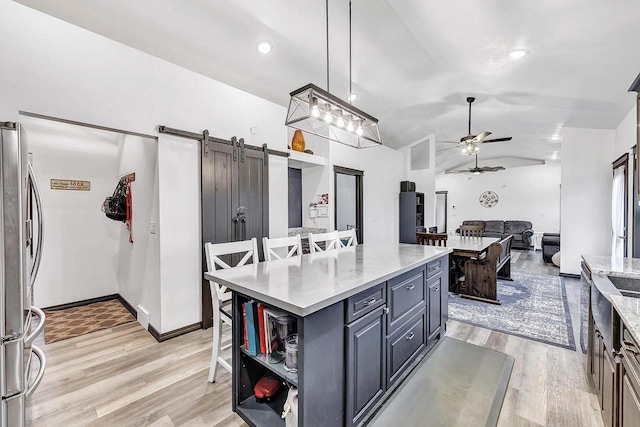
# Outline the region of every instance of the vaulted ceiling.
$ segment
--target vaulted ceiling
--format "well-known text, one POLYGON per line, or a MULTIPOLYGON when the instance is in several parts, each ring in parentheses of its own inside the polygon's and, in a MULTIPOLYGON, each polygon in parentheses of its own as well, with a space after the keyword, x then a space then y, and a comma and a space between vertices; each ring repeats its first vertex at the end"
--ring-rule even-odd
MULTIPOLYGON (((432 133, 439 140, 457 140, 467 134, 467 95, 478 98, 473 106, 472 132, 493 131, 492 137, 513 136, 512 142, 491 144, 482 147, 480 158, 520 157, 558 159, 562 127, 614 128, 634 105, 634 97, 626 91, 640 70, 638 50, 640 6, 639 0, 608 2, 596 0, 487 0, 483 1, 461 0, 437 1, 411 0, 353 0, 353 87, 359 98, 353 104, 379 119, 384 145, 399 148, 424 141, 432 133), (508 54, 514 48, 526 48, 528 55, 515 61, 508 54)), ((289 92, 309 82, 326 88, 325 1, 262 0, 190 1, 114 0, 19 0, 23 4, 279 104, 288 105, 289 92), (268 55, 260 54, 256 48, 260 41, 268 41, 274 48, 268 55)), ((346 98, 349 84, 348 27, 348 0, 329 0, 330 48, 330 92, 346 98)), ((438 165, 440 170, 462 163, 467 159, 449 145, 438 143, 438 165)))

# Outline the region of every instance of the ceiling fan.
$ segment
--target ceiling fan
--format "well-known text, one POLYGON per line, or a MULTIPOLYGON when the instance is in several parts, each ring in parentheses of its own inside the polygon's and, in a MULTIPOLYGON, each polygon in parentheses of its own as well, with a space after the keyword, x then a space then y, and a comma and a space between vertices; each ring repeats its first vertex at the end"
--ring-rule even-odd
POLYGON ((475 167, 467 169, 446 171, 445 174, 458 173, 462 173, 481 174, 487 172, 494 172, 506 169, 502 166, 498 166, 492 167, 488 166, 482 167, 478 167, 478 161, 477 157, 479 156, 475 152, 475 167))
POLYGON ((513 137, 509 137, 490 139, 484 139, 491 134, 491 132, 485 131, 476 135, 471 134, 471 106, 475 99, 474 97, 468 97, 466 99, 469 104, 468 135, 461 138, 459 142, 455 141, 443 141, 441 142, 456 143, 464 146, 463 153, 471 155, 478 152, 478 144, 483 143, 510 141, 513 137))

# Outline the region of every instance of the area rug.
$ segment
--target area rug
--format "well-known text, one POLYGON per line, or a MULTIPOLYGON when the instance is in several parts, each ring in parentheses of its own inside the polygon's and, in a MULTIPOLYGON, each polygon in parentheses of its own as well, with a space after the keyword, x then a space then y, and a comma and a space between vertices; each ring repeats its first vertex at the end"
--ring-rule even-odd
POLYGON ((420 426, 441 427, 496 426, 514 364, 514 357, 448 337, 444 337, 441 342, 414 370, 403 382, 392 396, 381 407, 367 426, 420 426))
POLYGON ((136 320, 120 301, 114 299, 109 301, 99 302, 83 306, 59 310, 45 310, 45 343, 48 344, 58 341, 71 338, 100 330, 135 321, 136 320))
POLYGON ((449 298, 449 318, 462 322, 550 344, 569 349, 575 350, 575 345, 571 320, 564 283, 560 277, 533 275, 514 272, 512 275, 513 281, 498 280, 498 298, 503 305, 495 305, 478 301, 462 298, 456 295, 449 298))

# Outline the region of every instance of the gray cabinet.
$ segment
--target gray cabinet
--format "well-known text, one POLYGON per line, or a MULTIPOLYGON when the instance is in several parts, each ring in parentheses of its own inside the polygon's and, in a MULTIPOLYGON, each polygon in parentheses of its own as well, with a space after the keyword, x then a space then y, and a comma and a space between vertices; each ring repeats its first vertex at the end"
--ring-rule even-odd
POLYGON ((425 198, 423 193, 413 192, 401 192, 399 199, 399 231, 400 243, 417 243, 416 231, 424 228, 424 208, 425 198))
POLYGON ((423 350, 425 346, 425 332, 427 328, 426 311, 424 308, 411 318, 393 333, 388 336, 386 345, 387 357, 387 388, 391 387, 395 381, 399 379, 402 373, 409 367, 415 356, 423 350))
POLYGON ((370 313, 358 319, 346 326, 346 338, 347 342, 346 353, 346 419, 348 425, 356 425, 367 415, 369 410, 381 399, 385 390, 385 378, 386 364, 385 343, 386 327, 384 319, 385 307, 379 307, 370 313))
MULTIPOLYGON (((203 248, 205 242, 220 243, 250 239, 254 237, 260 242, 263 237, 268 236, 268 153, 262 148, 245 145, 243 139, 233 138, 229 141, 208 137, 202 142, 201 161, 201 195, 203 248)), ((212 326, 212 307, 208 280, 202 280, 202 320, 204 329, 212 326)), ((206 261, 203 254, 203 274, 206 270, 206 261)), ((240 258, 226 261, 235 265, 240 258)), ((262 251, 262 244, 257 247, 262 251)))
POLYGON ((428 341, 430 342, 441 331, 442 313, 442 299, 443 275, 441 274, 432 278, 427 283, 428 293, 428 311, 429 315, 428 334, 428 341))

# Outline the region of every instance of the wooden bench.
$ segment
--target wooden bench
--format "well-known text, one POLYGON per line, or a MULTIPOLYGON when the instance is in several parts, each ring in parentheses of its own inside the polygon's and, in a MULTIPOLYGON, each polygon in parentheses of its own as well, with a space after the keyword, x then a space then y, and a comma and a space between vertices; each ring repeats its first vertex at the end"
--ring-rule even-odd
POLYGON ((460 293, 462 297, 498 304, 501 304, 497 297, 497 278, 501 279, 512 280, 510 276, 511 246, 513 236, 510 236, 498 242, 493 243, 487 250, 486 255, 481 258, 466 261, 464 265, 464 285, 460 285, 460 293))

